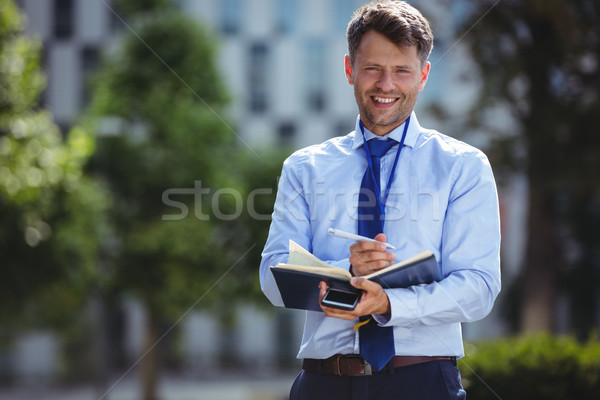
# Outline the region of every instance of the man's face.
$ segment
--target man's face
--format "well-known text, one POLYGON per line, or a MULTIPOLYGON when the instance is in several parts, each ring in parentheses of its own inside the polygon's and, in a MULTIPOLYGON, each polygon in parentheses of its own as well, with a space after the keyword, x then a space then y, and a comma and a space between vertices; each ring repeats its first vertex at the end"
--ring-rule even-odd
POLYGON ((416 103, 418 92, 423 89, 427 80, 430 68, 429 62, 422 68, 417 53, 416 46, 399 47, 378 32, 371 30, 364 35, 356 53, 354 64, 352 65, 347 55, 345 59, 345 69, 348 82, 354 86, 355 97, 364 126, 373 133, 380 136, 387 134, 400 125, 409 117, 416 103))

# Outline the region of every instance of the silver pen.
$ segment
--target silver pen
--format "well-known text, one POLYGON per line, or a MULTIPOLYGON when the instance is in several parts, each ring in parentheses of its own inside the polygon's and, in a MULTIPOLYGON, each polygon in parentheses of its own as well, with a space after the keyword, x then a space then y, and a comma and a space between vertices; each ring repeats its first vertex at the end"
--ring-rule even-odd
MULTIPOLYGON (((359 241, 367 241, 379 243, 383 243, 373 239, 359 235, 347 232, 332 228, 329 228, 328 231, 329 234, 337 237, 347 239, 359 241)), ((394 246, 388 243, 384 243, 388 249, 396 249, 394 246)))

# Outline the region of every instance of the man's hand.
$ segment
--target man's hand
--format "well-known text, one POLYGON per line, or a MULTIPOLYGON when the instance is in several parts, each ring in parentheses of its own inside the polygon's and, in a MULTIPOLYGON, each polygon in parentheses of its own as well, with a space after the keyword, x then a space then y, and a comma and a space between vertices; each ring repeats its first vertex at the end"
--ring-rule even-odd
POLYGON ((364 290, 362 296, 355 309, 351 311, 335 308, 323 306, 321 302, 328 289, 328 285, 324 281, 320 282, 320 290, 319 303, 326 316, 340 318, 348 320, 352 320, 364 315, 379 314, 389 314, 391 310, 389 300, 386 293, 378 283, 372 282, 363 278, 355 277, 350 281, 353 287, 364 290))
POLYGON ((380 233, 375 238, 379 243, 368 241, 359 241, 350 246, 350 256, 349 260, 351 265, 351 273, 355 276, 363 276, 387 267, 391 265, 396 258, 395 254, 390 252, 386 251, 386 247, 383 243, 387 241, 386 234, 380 233))

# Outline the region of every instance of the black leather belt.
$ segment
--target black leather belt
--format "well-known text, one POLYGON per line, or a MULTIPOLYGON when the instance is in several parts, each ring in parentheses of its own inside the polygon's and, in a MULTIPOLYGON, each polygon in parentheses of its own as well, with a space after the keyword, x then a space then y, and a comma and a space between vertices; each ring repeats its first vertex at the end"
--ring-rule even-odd
MULTIPOLYGON (((329 374, 340 376, 359 376, 372 375, 373 371, 371 367, 363 358, 358 355, 344 355, 338 354, 326 359, 303 359, 303 369, 308 372, 316 373, 329 374)), ((394 356, 390 362, 379 371, 385 371, 391 366, 398 368, 434 361, 448 360, 449 361, 455 361, 457 357, 445 356, 435 356, 431 357, 425 356, 394 356)))

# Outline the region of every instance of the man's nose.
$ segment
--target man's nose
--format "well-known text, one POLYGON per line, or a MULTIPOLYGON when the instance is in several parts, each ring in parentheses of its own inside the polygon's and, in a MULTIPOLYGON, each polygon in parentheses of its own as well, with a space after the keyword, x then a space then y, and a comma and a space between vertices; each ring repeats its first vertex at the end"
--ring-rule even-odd
POLYGON ((379 78, 377 85, 377 87, 383 91, 390 91, 394 89, 394 85, 392 73, 391 71, 383 70, 379 78))

